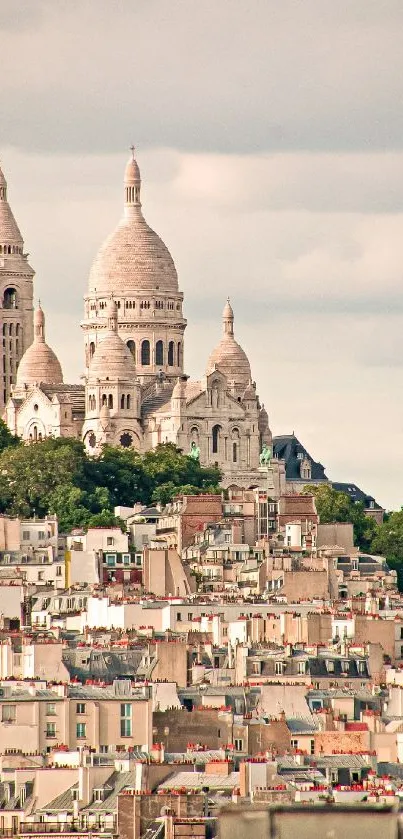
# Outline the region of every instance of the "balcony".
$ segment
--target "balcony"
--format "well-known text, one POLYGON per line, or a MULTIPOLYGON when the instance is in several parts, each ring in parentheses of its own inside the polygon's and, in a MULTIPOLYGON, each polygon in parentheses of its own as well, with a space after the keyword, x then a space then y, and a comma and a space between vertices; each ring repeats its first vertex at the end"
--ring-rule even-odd
POLYGON ((113 839, 116 835, 116 828, 105 828, 98 825, 94 825, 83 827, 77 820, 73 820, 67 823, 58 822, 28 823, 21 823, 17 830, 9 829, 1 830, 1 837, 30 836, 41 837, 39 836, 59 835, 67 838, 69 836, 75 839, 81 836, 87 839, 90 834, 93 836, 102 836, 103 839, 113 839))

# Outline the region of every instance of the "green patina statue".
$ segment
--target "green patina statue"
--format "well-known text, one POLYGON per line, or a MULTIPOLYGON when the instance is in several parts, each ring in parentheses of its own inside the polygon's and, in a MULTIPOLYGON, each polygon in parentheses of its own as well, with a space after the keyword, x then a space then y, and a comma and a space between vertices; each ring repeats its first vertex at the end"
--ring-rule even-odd
POLYGON ((272 452, 271 447, 266 444, 264 444, 261 451, 259 459, 260 465, 267 465, 271 462, 272 452))
POLYGON ((200 460, 200 449, 197 445, 195 441, 192 441, 190 449, 189 456, 194 460, 200 460))

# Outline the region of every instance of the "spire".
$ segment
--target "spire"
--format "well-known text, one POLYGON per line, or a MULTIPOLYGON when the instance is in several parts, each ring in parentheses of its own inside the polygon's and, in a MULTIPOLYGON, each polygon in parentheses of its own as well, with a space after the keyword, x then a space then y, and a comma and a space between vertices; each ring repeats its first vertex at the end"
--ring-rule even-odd
POLYGON ((223 329, 224 335, 234 336, 234 315, 233 310, 230 303, 229 297, 228 296, 223 312, 223 329))
POLYGON ((107 321, 107 325, 108 331, 117 332, 118 326, 118 309, 115 301, 112 297, 108 302, 106 311, 107 321))
POLYGON ((39 302, 37 307, 34 313, 34 343, 45 343, 45 316, 43 311, 39 302))
POLYGON ((141 191, 141 179, 139 167, 135 157, 135 148, 132 144, 131 149, 131 156, 127 162, 124 176, 125 198, 125 214, 129 215, 134 207, 141 207, 140 193, 141 191))

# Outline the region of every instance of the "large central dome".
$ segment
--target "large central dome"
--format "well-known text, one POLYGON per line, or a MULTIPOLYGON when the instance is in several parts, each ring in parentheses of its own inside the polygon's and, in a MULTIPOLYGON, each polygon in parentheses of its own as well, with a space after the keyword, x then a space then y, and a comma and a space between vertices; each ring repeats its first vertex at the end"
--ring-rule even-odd
POLYGON ((124 215, 116 229, 106 240, 97 255, 90 271, 89 284, 89 292, 100 294, 135 294, 143 291, 149 293, 168 292, 173 293, 178 292, 178 277, 172 257, 163 241, 147 224, 142 214, 140 198, 141 181, 139 167, 133 156, 127 163, 124 180, 125 192, 124 215))

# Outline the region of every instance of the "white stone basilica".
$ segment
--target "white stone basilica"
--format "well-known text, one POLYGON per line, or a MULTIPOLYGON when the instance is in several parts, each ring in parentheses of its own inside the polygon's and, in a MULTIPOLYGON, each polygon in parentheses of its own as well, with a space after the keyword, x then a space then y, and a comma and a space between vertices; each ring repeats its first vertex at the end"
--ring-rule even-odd
MULTIPOLYGON (((218 465, 224 473, 224 485, 248 486, 262 484, 259 456, 262 445, 272 445, 267 414, 257 395, 248 357, 234 338, 234 315, 229 300, 223 309, 223 336, 208 359, 204 376, 198 381, 192 381, 184 374, 184 333, 186 325, 182 310, 183 300, 173 259, 164 243, 145 221, 141 207, 141 179, 138 165, 133 156, 127 163, 124 179, 124 213, 119 225, 103 244, 91 268, 82 324, 85 344, 85 385, 65 385, 59 361, 45 340, 45 317, 40 305, 33 317, 33 336, 21 359, 10 359, 11 336, 3 337, 3 369, 7 370, 4 417, 11 431, 29 442, 51 435, 82 437, 88 453, 99 454, 105 443, 147 451, 160 443, 173 442, 187 454, 194 442, 200 451, 200 462, 204 465, 218 465)), ((31 292, 33 272, 28 267, 22 252, 22 240, 15 224, 14 240, 21 253, 3 253, 3 267, 0 254, 0 283, 5 269, 7 282, 0 287, 3 325, 9 316, 11 287, 13 321, 25 315, 24 336, 32 337, 32 298, 28 312, 26 302, 31 292), (21 262, 29 292, 17 277, 10 286, 11 270, 21 262)), ((0 216, 0 247, 7 248, 7 212, 0 216)), ((0 187, 5 190, 5 181, 0 169, 0 187)), ((273 461, 271 472, 278 471, 273 461)))

